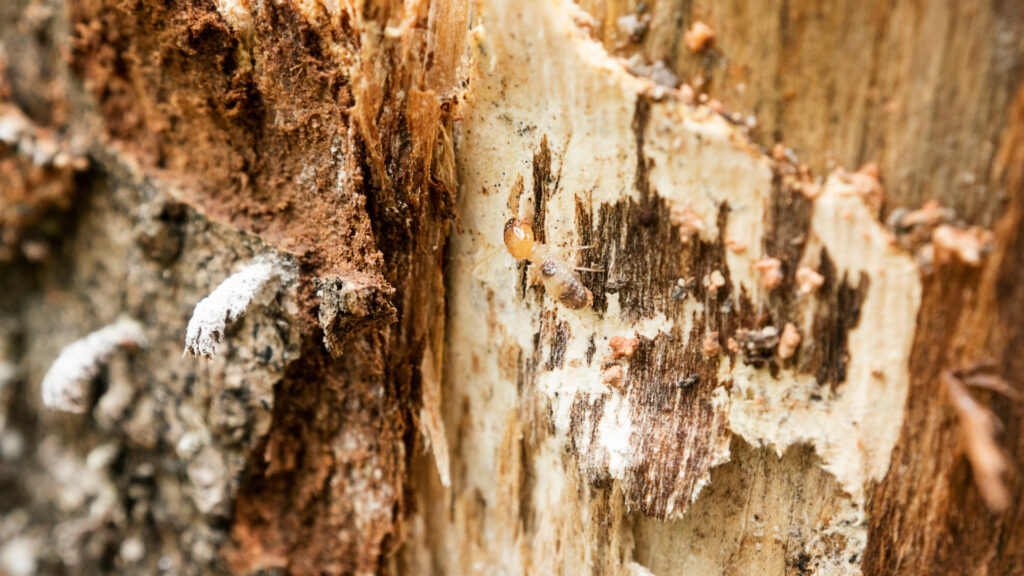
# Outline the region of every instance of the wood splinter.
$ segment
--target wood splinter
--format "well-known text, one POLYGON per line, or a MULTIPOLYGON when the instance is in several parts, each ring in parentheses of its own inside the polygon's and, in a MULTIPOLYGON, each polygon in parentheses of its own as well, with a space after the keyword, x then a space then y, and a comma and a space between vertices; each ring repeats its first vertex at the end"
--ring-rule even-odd
POLYGON ((984 388, 1005 394, 1012 399, 1019 400, 1019 393, 991 371, 993 367, 982 364, 968 369, 942 371, 941 378, 949 401, 955 410, 959 420, 961 440, 980 494, 991 511, 1004 511, 1010 503, 1010 493, 1002 477, 1009 467, 1006 455, 995 438, 999 423, 997 417, 986 407, 978 403, 967 390, 968 385, 984 388))

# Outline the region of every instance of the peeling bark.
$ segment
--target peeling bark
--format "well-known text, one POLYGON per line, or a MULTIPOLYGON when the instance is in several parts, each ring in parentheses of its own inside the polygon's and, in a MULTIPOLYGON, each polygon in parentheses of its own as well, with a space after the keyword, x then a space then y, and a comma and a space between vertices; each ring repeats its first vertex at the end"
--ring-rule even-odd
POLYGON ((261 573, 930 574, 1023 572, 1020 390, 1024 169, 1024 13, 1013 3, 778 3, 495 1, 328 2, 13 0, 0 8, 0 423, 0 573, 261 573), (531 227, 538 251, 510 255, 502 236, 510 219, 531 227), (560 298, 559 286, 572 284, 577 298, 560 298))

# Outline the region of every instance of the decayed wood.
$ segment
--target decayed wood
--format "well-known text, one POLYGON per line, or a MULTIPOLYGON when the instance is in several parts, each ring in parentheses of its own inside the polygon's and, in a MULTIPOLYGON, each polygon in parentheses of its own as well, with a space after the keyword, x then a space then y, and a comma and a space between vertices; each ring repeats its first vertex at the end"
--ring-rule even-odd
MULTIPOLYGON (((889 245, 888 235, 856 185, 833 176, 813 203, 785 177, 790 168, 758 151, 741 132, 706 109, 690 107, 651 83, 630 77, 623 66, 596 49, 567 12, 553 7, 514 17, 512 29, 542 29, 537 36, 522 36, 485 24, 512 9, 500 3, 483 12, 484 27, 493 32, 480 44, 503 75, 479 74, 464 112, 460 183, 471 191, 458 204, 463 234, 453 239, 449 374, 446 397, 466 397, 445 414, 471 433, 456 450, 467 468, 452 478, 456 503, 468 493, 500 509, 504 437, 525 434, 521 417, 505 430, 474 416, 535 404, 537 394, 550 405, 554 425, 538 437, 548 450, 569 451, 569 463, 520 463, 518 475, 547 477, 531 486, 535 498, 571 499, 616 486, 632 514, 697 522, 685 513, 707 484, 711 468, 728 460, 731 433, 784 450, 795 442, 812 442, 839 483, 829 493, 849 493, 818 522, 835 525, 830 548, 815 545, 820 534, 804 533, 771 557, 832 573, 856 569, 867 537, 861 521, 867 487, 883 478, 898 433, 907 387, 904 365, 909 354, 919 290, 914 259, 889 245), (577 257, 585 282, 594 294, 594 309, 571 312, 555 306, 494 257, 478 263, 497 243, 505 219, 531 215, 536 235, 552 246, 592 246, 577 257), (804 327, 803 349, 784 360, 774 354, 785 322, 804 327), (814 295, 800 293, 795 278, 800 266, 817 269, 823 284, 814 295), (635 351, 618 361, 609 346, 611 337, 638 338, 635 351), (490 320, 460 325, 456 320, 486 302, 490 320), (484 103, 496 102, 519 115, 495 119, 484 103), (714 332, 723 354, 704 354, 704 341, 714 332), (567 55, 563 61, 530 65, 550 52, 567 55), (876 376, 875 359, 893 366, 876 376), (577 94, 601 94, 584 106, 577 94), (491 349, 474 349, 479 341, 495 342, 491 349), (579 465, 582 477, 566 471, 579 465), (519 202, 520 179, 527 191, 519 202)), ((558 508, 530 505, 531 522, 562 539, 573 538, 573 524, 558 508)), ((500 536, 512 528, 494 527, 472 535, 473 552, 489 564, 509 553, 500 536)), ((543 558, 543 545, 528 532, 518 535, 514 556, 522 567, 575 561, 571 557, 543 558)), ((691 569, 715 567, 713 536, 687 543, 691 569)), ((629 570, 629 553, 608 570, 629 570)), ((448 538, 464 533, 457 518, 448 538)), ((600 549, 601 543, 588 540, 585 549, 600 549)), ((737 533, 748 519, 737 514, 737 533)))
POLYGON ((0 300, 0 572, 152 572, 423 573, 1014 573, 1021 570, 1021 403, 998 395, 1019 390, 1021 205, 1024 168, 1023 13, 1014 3, 650 2, 272 2, 18 2, 0 25, 0 267, 4 298, 0 300), (145 346, 105 348, 74 388, 75 417, 45 410, 39 384, 62 348, 124 316, 138 320, 145 346), (529 224, 560 274, 579 278, 593 298, 566 307, 541 283, 540 264, 507 254, 501 236, 510 217, 529 224), (232 275, 269 261, 275 265, 249 294, 232 275), (179 359, 182 344, 209 355, 209 359, 179 359))
MULTIPOLYGON (((938 271, 926 284, 911 367, 911 398, 900 443, 894 454, 892 471, 875 495, 871 524, 874 541, 865 560, 867 572, 880 574, 895 569, 909 573, 966 572, 982 568, 994 573, 1013 573, 1020 570, 1022 540, 1016 527, 1023 513, 1019 472, 1002 476, 1011 499, 1003 511, 990 512, 975 485, 964 455, 972 449, 961 444, 963 436, 953 398, 943 392, 942 371, 969 370, 991 361, 1015 391, 1020 389, 1019 370, 1020 358, 1019 313, 1016 303, 1022 266, 1020 222, 1024 158, 1021 134, 1024 117, 1024 92, 1019 92, 1009 113, 992 172, 1011 190, 1011 201, 997 228, 997 247, 981 269, 954 264, 938 271), (925 398, 942 398, 943 402, 924 402, 925 398), (936 458, 919 458, 922 453, 936 454, 936 458)), ((1024 413, 1024 405, 991 392, 973 389, 967 392, 990 407, 1002 426, 998 444, 1015 471, 1020 469, 1022 450, 1020 428, 1024 413)))
POLYGON ((1006 183, 992 171, 1007 116, 1020 82, 1021 39, 1024 35, 1024 9, 1016 2, 986 2, 930 3, 873 1, 863 2, 698 1, 688 2, 585 0, 580 3, 595 20, 594 35, 610 49, 626 58, 639 53, 645 60, 662 61, 681 80, 721 101, 730 112, 755 117, 754 139, 766 147, 781 141, 819 172, 835 165, 857 167, 867 162, 878 162, 892 206, 918 206, 930 198, 954 209, 966 221, 989 226, 995 223, 1008 196, 1006 183), (696 53, 684 47, 683 37, 696 21, 706 22, 715 32, 714 45, 696 53), (638 12, 648 24, 638 43, 627 42, 618 19, 638 12))
MULTIPOLYGON (((97 567, 111 555, 125 570, 251 570, 286 566, 293 572, 371 572, 400 540, 396 529, 404 485, 406 452, 421 446, 414 424, 421 411, 420 372, 424 351, 443 350, 444 306, 440 269, 454 195, 451 111, 460 91, 457 71, 467 29, 464 6, 380 6, 364 12, 353 7, 240 2, 119 5, 90 1, 66 3, 69 37, 59 39, 79 83, 55 98, 74 105, 70 129, 88 138, 102 171, 91 176, 96 197, 106 198, 120 187, 152 189, 173 207, 164 210, 148 191, 111 206, 80 204, 81 221, 109 222, 110 229, 51 236, 91 258, 67 257, 95 282, 110 287, 108 299, 93 295, 97 311, 69 301, 60 322, 17 300, 11 339, 42 343, 53 329, 65 334, 54 346, 85 335, 124 311, 159 329, 157 346, 134 355, 131 374, 149 374, 153 384, 111 386, 92 408, 128 412, 105 425, 106 434, 145 435, 141 454, 129 440, 112 445, 116 458, 146 462, 170 449, 172 468, 155 472, 157 489, 143 499, 159 520, 151 525, 145 512, 115 530, 95 531, 94 526, 126 514, 116 503, 99 517, 73 508, 54 519, 56 537, 70 529, 74 538, 30 540, 43 569, 58 561, 97 567), (268 305, 269 328, 252 305, 229 313, 215 360, 156 367, 171 341, 182 347, 187 312, 256 251, 291 261, 297 281, 268 305), (191 226, 208 218, 236 232, 227 240, 191 226), (128 550, 118 553, 110 538, 135 533, 128 550), (175 486, 195 488, 194 503, 174 497, 175 486), (191 234, 217 248, 213 254, 190 247, 191 234), (119 258, 119 264, 92 270, 97 258, 119 258), (409 29, 422 18, 431 23, 426 36, 409 29), (177 376, 172 384, 158 377, 168 368, 177 376), (273 366, 266 376, 252 361, 273 366), (112 298, 124 288, 127 302, 112 298), (151 252, 153 264, 138 262, 151 252)), ((61 439, 48 433, 34 441, 53 443, 62 456, 47 467, 76 465, 96 440, 61 439)), ((31 50, 14 54, 10 76, 14 102, 30 101, 31 50)), ((96 487, 115 494, 140 473, 133 464, 102 471, 96 487)), ((36 387, 47 346, 25 352, 23 378, 36 387)), ((12 290, 57 290, 58 279, 13 278, 12 290)), ((48 270, 64 270, 63 260, 50 260, 48 270)), ((25 10, 22 26, 40 25, 25 10)), ((72 282, 69 291, 84 296, 85 290, 72 282)), ((89 432, 91 418, 75 425, 89 432)), ((47 483, 51 494, 67 488, 47 483)))

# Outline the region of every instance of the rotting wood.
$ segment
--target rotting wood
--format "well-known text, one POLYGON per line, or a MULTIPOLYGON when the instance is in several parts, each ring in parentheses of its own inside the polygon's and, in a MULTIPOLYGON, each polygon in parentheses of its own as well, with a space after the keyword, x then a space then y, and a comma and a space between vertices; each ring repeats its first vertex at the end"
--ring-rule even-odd
MULTIPOLYGON (((1022 97, 1010 108, 1024 52, 1013 40, 1024 27, 1013 4, 953 6, 871 2, 843 7, 800 2, 750 8, 709 3, 499 2, 317 3, 183 2, 171 5, 70 0, 71 80, 54 72, 53 16, 36 5, 0 27, 0 40, 28 47, 0 69, 0 100, 41 134, 89 131, 90 170, 79 162, 32 165, 24 134, 0 145, 1 176, 46 184, 2 191, 30 208, 23 219, 1 209, 6 256, 22 274, 0 280, 13 297, 0 303, 0 401, 0 456, 17 453, 18 472, 0 468, 13 511, 0 529, 4 558, 38 557, 42 572, 63 565, 141 571, 190 566, 199 572, 470 573, 484 566, 514 573, 927 573, 1020 570, 1020 480, 997 472, 984 480, 1012 495, 990 514, 966 458, 982 444, 1020 463, 1020 404, 993 401, 991 389, 970 392, 1006 428, 978 445, 960 445, 956 405, 939 400, 942 378, 992 357, 992 378, 1019 389, 1020 186, 1022 97), (36 387, 61 346, 112 321, 120 312, 141 319, 156 345, 109 361, 92 381, 99 398, 75 421, 42 411, 36 387), (191 309, 237 267, 263 253, 294 262, 298 278, 225 324, 221 353, 211 360, 176 359, 191 309), (535 234, 593 295, 571 311, 500 247, 508 218, 530 218, 535 234), (32 97, 34 61, 49 78, 50 103, 32 97), (979 535, 961 547, 949 544, 966 533, 979 535)), ((60 133, 57 148, 76 159, 80 150, 60 133)))

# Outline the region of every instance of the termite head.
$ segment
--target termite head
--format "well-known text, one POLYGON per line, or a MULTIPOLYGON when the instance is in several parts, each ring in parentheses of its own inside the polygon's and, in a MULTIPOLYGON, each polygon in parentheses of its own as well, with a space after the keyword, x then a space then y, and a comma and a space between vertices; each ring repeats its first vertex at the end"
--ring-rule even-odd
POLYGON ((507 221, 504 228, 504 242, 509 253, 515 258, 519 260, 525 259, 532 253, 534 246, 534 237, 532 227, 529 221, 525 219, 512 218, 507 221))

